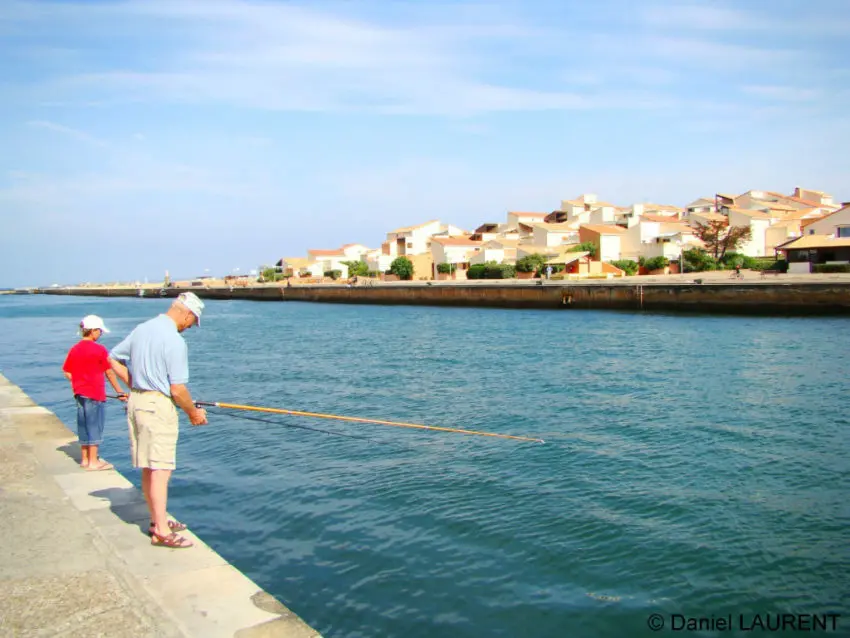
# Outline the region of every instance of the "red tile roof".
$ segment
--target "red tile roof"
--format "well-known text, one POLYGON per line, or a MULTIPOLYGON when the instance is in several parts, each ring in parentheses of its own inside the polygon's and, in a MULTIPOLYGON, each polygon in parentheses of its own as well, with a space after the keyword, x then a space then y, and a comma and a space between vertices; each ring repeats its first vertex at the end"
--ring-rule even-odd
POLYGON ((624 228, 619 226, 600 224, 598 225, 582 225, 581 228, 586 229, 599 234, 620 234, 625 232, 627 230, 624 228))
POLYGON ((484 242, 472 240, 467 237, 433 237, 432 241, 440 244, 444 246, 480 246, 484 242))

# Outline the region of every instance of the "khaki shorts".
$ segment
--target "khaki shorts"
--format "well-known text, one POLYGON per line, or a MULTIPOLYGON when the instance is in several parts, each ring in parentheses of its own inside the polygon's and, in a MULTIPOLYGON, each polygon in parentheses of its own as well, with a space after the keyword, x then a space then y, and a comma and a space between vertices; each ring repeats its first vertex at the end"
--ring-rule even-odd
POLYGON ((133 390, 130 395, 127 406, 129 434, 133 467, 142 468, 174 470, 176 466, 176 449, 178 437, 178 416, 176 408, 170 397, 154 391, 146 392, 133 390))

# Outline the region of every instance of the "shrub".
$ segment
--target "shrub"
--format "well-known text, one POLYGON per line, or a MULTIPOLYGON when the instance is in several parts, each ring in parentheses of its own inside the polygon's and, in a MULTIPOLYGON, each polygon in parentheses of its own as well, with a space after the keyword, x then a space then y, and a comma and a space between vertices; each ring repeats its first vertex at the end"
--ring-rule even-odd
POLYGON ((850 264, 815 264, 812 268, 812 272, 817 273, 850 273, 850 264))
POLYGON ((683 260, 684 272, 699 272, 717 270, 717 264, 713 257, 704 250, 699 248, 686 249, 682 254, 683 260))
POLYGON ((663 256, 659 256, 644 260, 644 266, 647 270, 652 271, 662 269, 669 265, 669 259, 663 256))
POLYGON ((395 259, 391 264, 388 274, 395 274, 402 280, 411 280, 413 276, 414 271, 412 262, 406 257, 401 256, 395 259))
POLYGON ((324 272, 324 276, 336 280, 340 278, 342 274, 342 271, 337 269, 333 269, 335 270, 326 271, 324 272))
POLYGON ((441 263, 437 265, 437 272, 443 274, 447 274, 456 272, 456 264, 445 263, 441 263))
POLYGON ((757 269, 755 267, 757 263, 755 259, 752 257, 734 252, 728 252, 720 261, 725 269, 734 269, 736 265, 746 269, 757 269))
POLYGON ((485 278, 485 274, 487 267, 485 264, 474 264, 476 265, 471 265, 467 271, 467 279, 481 279, 485 278))
POLYGON ((624 271, 628 276, 635 275, 637 272, 639 267, 638 263, 632 260, 628 259, 622 259, 618 260, 610 261, 610 264, 624 271))
POLYGON ((542 269, 546 260, 545 256, 538 253, 524 256, 516 261, 515 268, 517 272, 537 272, 542 269))
POLYGON ((488 279, 506 279, 515 277, 516 271, 515 266, 508 264, 486 264, 483 278, 488 279))

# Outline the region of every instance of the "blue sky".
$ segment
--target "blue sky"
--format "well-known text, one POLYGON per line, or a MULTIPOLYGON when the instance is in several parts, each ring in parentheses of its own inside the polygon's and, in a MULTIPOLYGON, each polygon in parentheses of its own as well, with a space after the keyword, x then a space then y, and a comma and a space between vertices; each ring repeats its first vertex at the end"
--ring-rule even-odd
POLYGON ((0 2, 0 131, 6 152, 0 154, 0 286, 143 279, 160 280, 167 268, 176 277, 244 271, 283 257, 355 242, 377 247, 390 229, 437 218, 471 229, 486 221, 503 221, 507 210, 554 210, 561 200, 589 191, 620 206, 643 200, 681 205, 705 194, 762 189, 790 192, 798 185, 829 192, 841 201, 850 200, 850 43, 850 4, 843 0, 720 2, 602 0, 595 2, 532 0, 509 2, 252 2, 237 0, 167 0, 44 2, 0 2))

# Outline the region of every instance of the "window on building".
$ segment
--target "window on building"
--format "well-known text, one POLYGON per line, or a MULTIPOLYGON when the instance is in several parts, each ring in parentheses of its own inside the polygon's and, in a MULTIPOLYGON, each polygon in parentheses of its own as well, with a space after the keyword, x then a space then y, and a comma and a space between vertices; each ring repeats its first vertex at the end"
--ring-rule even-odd
POLYGON ((836 237, 850 237, 850 226, 837 226, 836 237))

